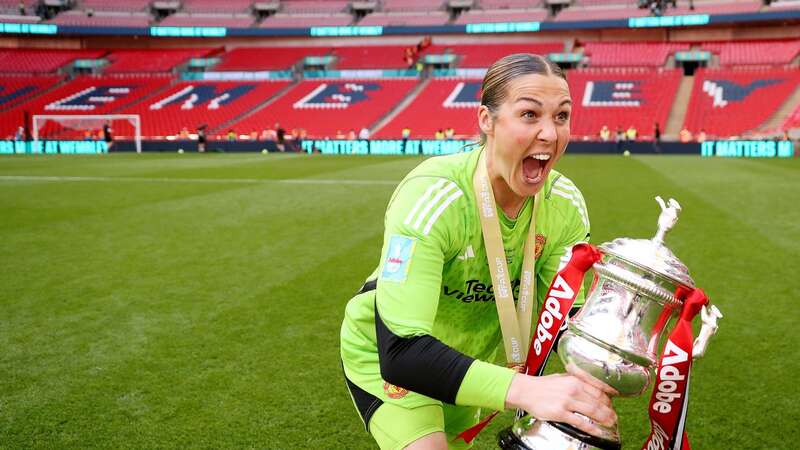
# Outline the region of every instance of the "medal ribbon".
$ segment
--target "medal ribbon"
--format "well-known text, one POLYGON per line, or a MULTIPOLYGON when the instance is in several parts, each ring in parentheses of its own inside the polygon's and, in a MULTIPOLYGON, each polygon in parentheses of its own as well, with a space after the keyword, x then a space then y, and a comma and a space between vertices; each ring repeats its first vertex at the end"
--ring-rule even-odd
POLYGON ((487 171, 484 152, 480 157, 473 179, 473 186, 478 207, 482 230, 492 282, 507 362, 510 366, 519 367, 525 360, 527 349, 523 346, 529 339, 535 291, 535 219, 541 195, 535 197, 528 233, 523 252, 524 254, 520 279, 519 299, 515 312, 513 292, 505 253, 503 245, 495 199, 487 171))
POLYGON ((692 358, 693 338, 691 321, 709 301, 702 289, 687 289, 679 288, 675 296, 684 301, 679 320, 669 336, 659 361, 656 379, 648 408, 651 425, 651 432, 642 447, 643 450, 691 450, 685 429, 685 423, 688 404, 688 392, 692 358))

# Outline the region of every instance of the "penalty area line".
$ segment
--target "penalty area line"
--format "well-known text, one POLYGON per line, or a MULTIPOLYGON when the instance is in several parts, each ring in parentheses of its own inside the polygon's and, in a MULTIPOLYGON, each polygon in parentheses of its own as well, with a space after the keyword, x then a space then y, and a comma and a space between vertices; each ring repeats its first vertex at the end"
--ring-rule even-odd
POLYGON ((265 179, 243 178, 177 178, 161 177, 157 178, 147 177, 117 177, 95 176, 46 176, 24 175, 0 175, 0 180, 9 182, 20 181, 65 182, 133 182, 156 183, 181 183, 188 184, 192 183, 219 184, 267 184, 332 185, 377 185, 396 186, 401 181, 381 180, 352 180, 318 179, 309 178, 305 179, 265 179))

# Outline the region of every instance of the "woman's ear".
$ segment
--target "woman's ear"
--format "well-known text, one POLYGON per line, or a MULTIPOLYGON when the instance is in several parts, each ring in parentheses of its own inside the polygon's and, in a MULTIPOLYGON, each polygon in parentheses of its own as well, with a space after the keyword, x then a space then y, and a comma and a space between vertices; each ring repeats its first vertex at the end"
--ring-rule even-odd
POLYGON ((481 130, 485 135, 489 136, 493 136, 493 120, 492 115, 490 111, 486 105, 481 105, 478 110, 478 120, 479 126, 481 130))

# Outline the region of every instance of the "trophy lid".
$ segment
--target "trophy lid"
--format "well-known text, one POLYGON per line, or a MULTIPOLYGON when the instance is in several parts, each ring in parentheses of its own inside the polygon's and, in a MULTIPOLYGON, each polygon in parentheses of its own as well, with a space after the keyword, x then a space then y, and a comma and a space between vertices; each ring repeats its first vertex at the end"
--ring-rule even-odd
POLYGON ((620 238, 600 245, 599 248, 604 252, 615 256, 625 261, 665 277, 678 284, 694 288, 695 284, 689 273, 688 268, 664 244, 664 237, 676 223, 681 208, 677 201, 670 199, 667 206, 660 197, 655 198, 663 210, 658 220, 658 231, 652 239, 642 239, 620 238))

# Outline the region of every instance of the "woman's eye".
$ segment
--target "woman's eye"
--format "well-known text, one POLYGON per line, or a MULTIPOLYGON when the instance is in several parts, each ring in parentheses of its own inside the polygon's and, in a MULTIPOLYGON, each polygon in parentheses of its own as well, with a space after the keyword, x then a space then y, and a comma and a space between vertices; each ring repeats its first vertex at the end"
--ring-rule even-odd
POLYGON ((531 119, 536 118, 536 113, 532 111, 526 111, 524 112, 523 113, 523 117, 531 119))
POLYGON ((565 112, 562 112, 558 114, 557 118, 561 121, 567 121, 569 118, 569 113, 565 112))

